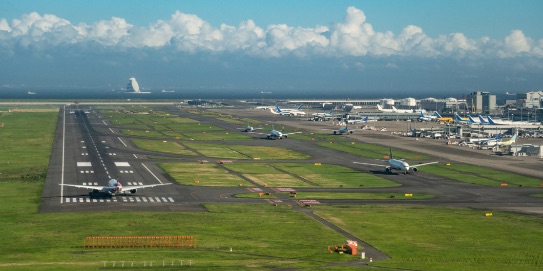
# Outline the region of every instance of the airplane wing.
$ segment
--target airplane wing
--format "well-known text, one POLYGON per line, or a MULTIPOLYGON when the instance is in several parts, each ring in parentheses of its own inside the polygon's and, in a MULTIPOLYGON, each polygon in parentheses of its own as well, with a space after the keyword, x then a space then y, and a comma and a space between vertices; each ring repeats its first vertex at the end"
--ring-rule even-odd
POLYGON ((381 167, 386 166, 388 165, 378 164, 365 163, 359 162, 353 162, 353 163, 365 165, 373 166, 377 166, 381 167))
POLYGON ((148 188, 153 187, 166 185, 170 185, 172 183, 166 183, 164 184, 160 184, 144 185, 128 186, 122 186, 123 190, 128 190, 137 189, 148 188))
POLYGON ((105 188, 111 188, 107 186, 100 186, 84 185, 66 184, 60 184, 58 185, 67 186, 81 188, 88 189, 101 190, 105 188))
MULTIPOLYGON (((65 184, 60 184, 60 185, 73 187, 80 188, 98 190, 111 190, 117 187, 105 186, 99 186, 85 185, 65 184)), ((126 186, 122 186, 123 191, 124 190, 129 190, 136 189, 153 187, 157 186, 168 185, 172 183, 167 183, 165 184, 158 184, 146 185, 126 186)))
POLYGON ((291 133, 283 133, 283 135, 287 135, 296 134, 303 133, 301 132, 293 132, 291 133))
POLYGON ((424 163, 421 164, 411 165, 411 167, 417 167, 429 165, 439 163, 436 161, 432 162, 424 163))

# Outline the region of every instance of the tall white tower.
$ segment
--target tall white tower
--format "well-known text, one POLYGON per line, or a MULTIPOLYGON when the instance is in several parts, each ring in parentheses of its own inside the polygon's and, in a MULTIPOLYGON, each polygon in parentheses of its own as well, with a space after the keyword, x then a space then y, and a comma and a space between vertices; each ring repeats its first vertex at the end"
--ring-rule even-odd
POLYGON ((127 92, 132 92, 139 93, 140 91, 139 85, 134 77, 130 78, 129 77, 129 81, 127 85, 127 92))

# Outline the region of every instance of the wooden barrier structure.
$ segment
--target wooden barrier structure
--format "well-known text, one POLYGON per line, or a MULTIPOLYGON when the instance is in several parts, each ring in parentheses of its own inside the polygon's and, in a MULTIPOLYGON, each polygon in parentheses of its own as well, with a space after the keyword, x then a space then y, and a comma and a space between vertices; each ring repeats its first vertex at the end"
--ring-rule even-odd
POLYGON ((156 248, 161 248, 166 247, 179 248, 183 247, 194 248, 196 247, 196 239, 192 236, 91 236, 84 239, 84 248, 156 248))

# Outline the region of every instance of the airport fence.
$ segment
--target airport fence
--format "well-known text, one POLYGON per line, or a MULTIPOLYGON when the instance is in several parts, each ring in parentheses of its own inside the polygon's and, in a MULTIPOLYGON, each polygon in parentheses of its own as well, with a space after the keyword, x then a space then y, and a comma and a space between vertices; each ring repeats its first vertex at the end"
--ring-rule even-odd
POLYGON ((196 239, 192 236, 90 236, 85 238, 83 246, 88 249, 101 248, 162 248, 166 247, 179 248, 196 248, 196 239))

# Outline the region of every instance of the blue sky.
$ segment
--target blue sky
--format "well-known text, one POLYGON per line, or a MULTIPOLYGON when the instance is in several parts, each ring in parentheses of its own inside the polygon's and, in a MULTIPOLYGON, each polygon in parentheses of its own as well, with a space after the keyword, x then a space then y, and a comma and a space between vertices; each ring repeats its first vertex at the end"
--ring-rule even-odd
POLYGON ((543 84, 543 31, 539 17, 543 12, 543 1, 467 1, 391 0, 369 1, 325 1, 321 0, 277 1, 138 1, 70 0, 48 1, 0 0, 0 60, 11 68, 0 75, 0 88, 18 88, 30 86, 99 87, 123 85, 129 76, 137 76, 141 84, 157 87, 216 89, 287 89, 300 91, 301 95, 314 88, 355 91, 362 93, 410 91, 418 91, 422 93, 465 92, 472 90, 525 91, 540 89, 543 84))

